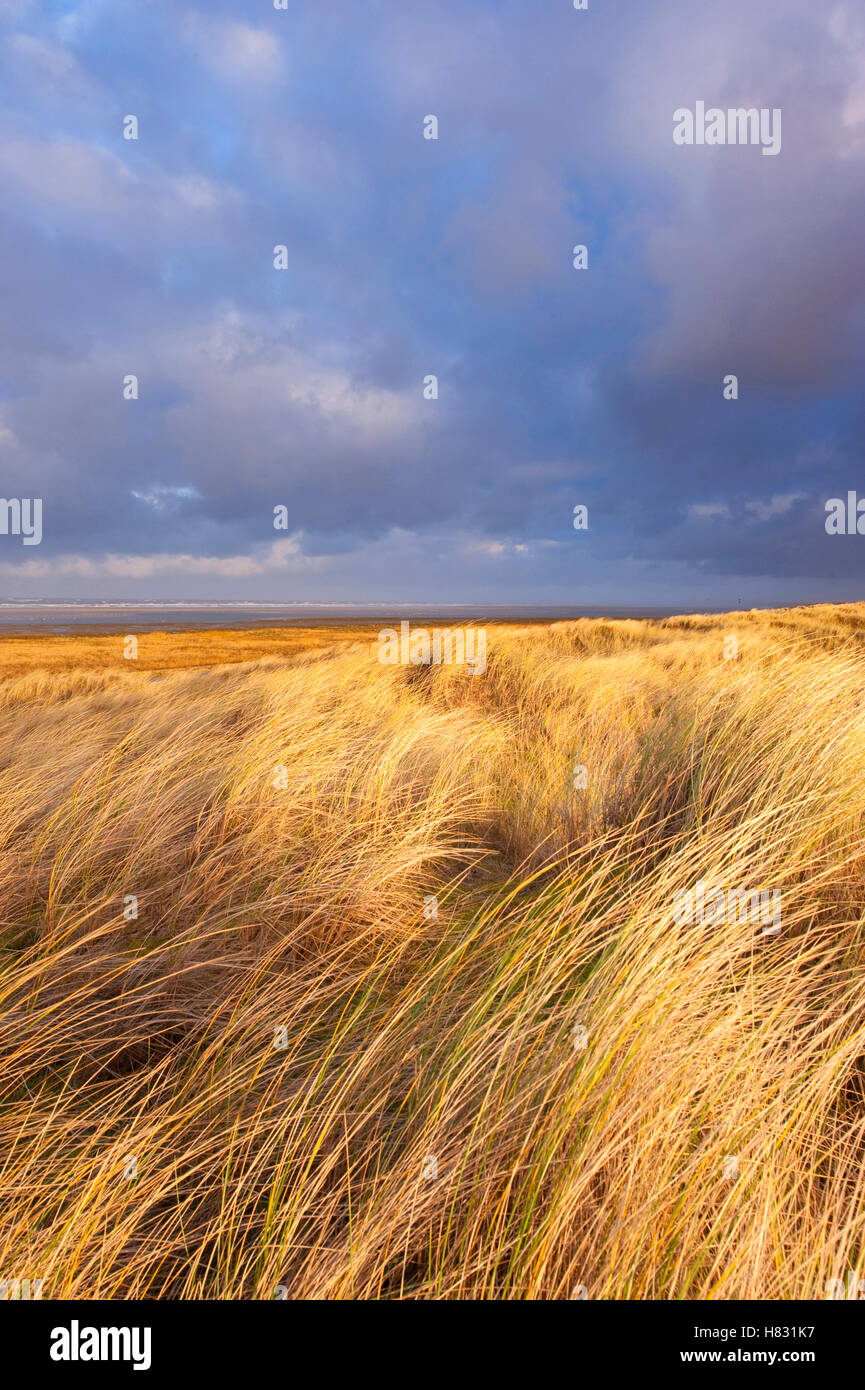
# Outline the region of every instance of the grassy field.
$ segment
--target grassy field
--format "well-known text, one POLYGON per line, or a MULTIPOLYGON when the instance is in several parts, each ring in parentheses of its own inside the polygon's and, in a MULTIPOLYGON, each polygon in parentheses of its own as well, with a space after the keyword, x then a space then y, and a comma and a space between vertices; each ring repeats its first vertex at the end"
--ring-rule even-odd
POLYGON ((14 676, 40 670, 55 674, 72 670, 157 671, 251 661, 272 657, 295 656, 302 652, 321 650, 350 641, 371 642, 379 628, 353 627, 288 628, 232 630, 148 631, 137 633, 138 648, 134 668, 124 654, 125 634, 93 630, 83 635, 44 635, 25 633, 6 636, 0 633, 0 677, 14 676))
POLYGON ((120 637, 1 637, 0 1278, 43 1279, 43 1297, 822 1299, 829 1281, 863 1269, 865 1222, 865 604, 707 617, 488 628, 487 672, 380 665, 369 633, 350 630, 144 635, 137 662, 124 659, 120 637), (781 931, 740 920, 682 921, 675 904, 698 883, 719 889, 781 892, 781 931))

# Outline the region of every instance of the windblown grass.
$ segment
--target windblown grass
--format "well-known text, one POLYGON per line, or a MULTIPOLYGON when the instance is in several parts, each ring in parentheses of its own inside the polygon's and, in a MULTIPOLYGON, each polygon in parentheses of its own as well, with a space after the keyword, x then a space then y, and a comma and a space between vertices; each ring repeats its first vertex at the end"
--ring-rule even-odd
POLYGON ((865 1231, 865 843, 865 604, 653 622, 588 622, 490 630, 487 674, 380 666, 368 642, 331 642, 294 654, 196 669, 133 670, 106 648, 105 659, 40 669, 39 657, 0 687, 2 933, 0 945, 0 1278, 43 1278, 45 1297, 108 1297, 327 1298, 571 1298, 584 1285, 590 1298, 809 1298, 862 1262, 865 1231), (749 923, 686 925, 674 920, 675 895, 696 883, 782 890, 783 929, 771 936, 749 923), (738 634, 739 658, 723 659, 727 634, 738 634), (586 766, 587 788, 573 789, 574 763, 586 766))

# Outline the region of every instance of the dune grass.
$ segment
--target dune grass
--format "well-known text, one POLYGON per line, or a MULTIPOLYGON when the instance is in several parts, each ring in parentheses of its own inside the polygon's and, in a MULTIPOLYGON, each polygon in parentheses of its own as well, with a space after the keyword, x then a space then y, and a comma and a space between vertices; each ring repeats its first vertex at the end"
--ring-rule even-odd
POLYGON ((198 659, 193 636, 165 637, 160 668, 124 662, 117 649, 49 639, 0 654, 7 676, 0 686, 0 1278, 43 1279, 43 1297, 788 1299, 824 1297, 828 1280, 862 1269, 865 1228, 865 836, 865 604, 660 621, 588 621, 488 629, 487 671, 381 666, 368 637, 341 633, 249 660, 248 634, 220 635, 222 664, 198 659), (676 897, 696 885, 781 890, 782 928, 769 935, 752 921, 680 922, 676 897))
POLYGON ((306 651, 329 649, 335 645, 360 640, 372 641, 377 629, 346 625, 313 628, 297 627, 168 631, 131 628, 131 634, 97 628, 71 633, 47 635, 29 632, 0 634, 0 678, 40 671, 53 676, 73 670, 159 671, 274 658, 282 660, 306 651), (138 647, 133 668, 124 653, 127 635, 135 635, 138 647))

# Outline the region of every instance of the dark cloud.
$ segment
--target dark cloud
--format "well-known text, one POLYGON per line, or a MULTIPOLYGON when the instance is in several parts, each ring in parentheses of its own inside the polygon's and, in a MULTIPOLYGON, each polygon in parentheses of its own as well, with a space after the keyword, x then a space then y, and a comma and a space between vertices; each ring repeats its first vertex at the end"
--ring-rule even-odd
POLYGON ((825 10, 800 0, 704 7, 681 0, 572 9, 480 0, 272 7, 220 1, 198 9, 159 3, 119 11, 100 0, 43 10, 5 5, 0 280, 0 445, 4 494, 44 497, 44 542, 37 549, 0 536, 0 584, 11 594, 258 596, 584 602, 770 602, 858 596, 865 573, 865 539, 825 536, 824 500, 865 486, 859 380, 863 363, 865 24, 853 3, 825 10), (766 159, 757 148, 674 146, 671 113, 696 102, 782 108, 782 153, 766 159), (590 530, 578 535, 570 524, 575 502, 590 506, 590 530), (739 376, 739 401, 721 399, 725 374, 739 376), (122 140, 125 115, 139 116, 140 140, 122 140), (589 270, 573 270, 574 244, 589 246, 589 270), (439 117, 439 141, 422 139, 425 115, 439 117), (289 533, 272 528, 275 505, 288 508, 289 533), (122 399, 127 374, 139 377, 139 400, 122 399), (273 270, 274 245, 286 245, 288 269, 273 270), (423 380, 437 375, 439 399, 424 400, 423 380))

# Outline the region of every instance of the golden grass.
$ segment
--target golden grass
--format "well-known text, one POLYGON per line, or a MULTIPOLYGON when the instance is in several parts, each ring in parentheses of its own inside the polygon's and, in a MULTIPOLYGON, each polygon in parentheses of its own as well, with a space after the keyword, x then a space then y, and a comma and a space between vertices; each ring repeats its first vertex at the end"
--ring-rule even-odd
POLYGON ((45 636, 38 634, 0 635, 0 676, 5 677, 41 670, 51 674, 69 670, 164 670, 207 666, 275 657, 281 659, 304 651, 325 649, 342 642, 372 639, 378 629, 357 627, 251 629, 247 630, 138 631, 131 629, 139 642, 134 668, 124 654, 125 633, 94 630, 83 634, 45 636))
POLYGON ((355 631, 285 651, 286 633, 160 637, 160 670, 124 661, 90 639, 35 639, 22 651, 0 641, 2 719, 0 1009, 0 1278, 43 1278, 45 1297, 301 1298, 570 1298, 583 1285, 591 1298, 814 1298, 861 1261, 865 1223, 865 1043, 863 777, 865 762, 865 604, 651 622, 607 621, 489 629, 487 674, 383 666, 355 631), (783 928, 774 936, 747 922, 692 926, 675 921, 675 895, 696 883, 782 890, 783 928), (738 633, 739 659, 723 659, 727 634, 738 633), (574 763, 587 767, 587 788, 573 789, 574 763))

